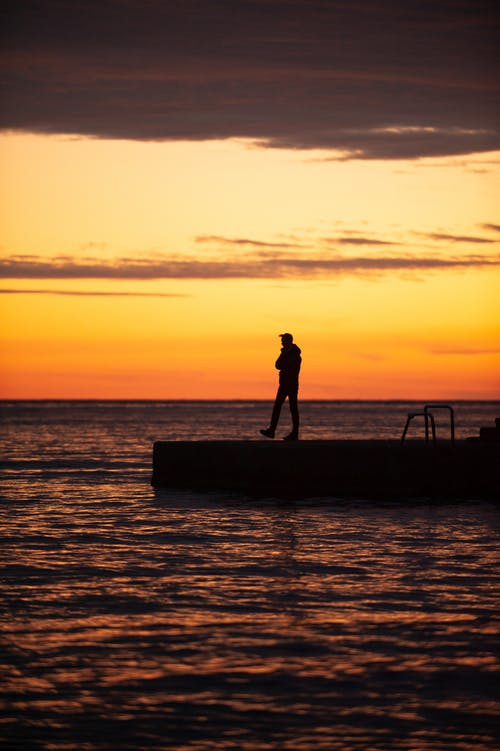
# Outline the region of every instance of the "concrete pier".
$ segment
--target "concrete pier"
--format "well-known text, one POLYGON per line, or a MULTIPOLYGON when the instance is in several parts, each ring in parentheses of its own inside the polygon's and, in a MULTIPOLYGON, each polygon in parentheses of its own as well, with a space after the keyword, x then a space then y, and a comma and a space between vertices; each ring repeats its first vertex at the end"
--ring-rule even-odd
POLYGON ((423 441, 409 441, 402 445, 397 441, 308 440, 294 442, 258 441, 159 441, 154 444, 152 485, 156 487, 234 491, 246 495, 281 497, 308 497, 321 496, 389 499, 427 497, 450 499, 500 499, 500 445, 477 442, 457 441, 454 446, 444 441, 434 446, 423 441))

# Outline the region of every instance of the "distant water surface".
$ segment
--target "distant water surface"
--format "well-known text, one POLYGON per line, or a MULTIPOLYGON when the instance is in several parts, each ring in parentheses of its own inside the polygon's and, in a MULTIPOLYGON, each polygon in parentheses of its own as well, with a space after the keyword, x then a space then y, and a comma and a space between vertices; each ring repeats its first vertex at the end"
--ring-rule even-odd
MULTIPOLYGON (((354 750, 372 751, 489 750, 498 748, 498 509, 493 503, 375 503, 324 498, 285 502, 274 499, 255 501, 226 493, 209 495, 153 490, 149 484, 152 441, 158 439, 255 438, 269 418, 269 402, 26 402, 1 404, 2 426, 0 577, 2 581, 0 687, 3 715, 0 725, 0 745, 10 750, 83 751, 209 751, 354 750)), ((304 438, 358 437, 399 437, 408 411, 420 406, 411 403, 311 402, 303 404, 304 438)), ((500 414, 500 403, 455 402, 458 436, 472 435, 500 414)), ((445 415, 437 428, 446 435, 445 415)), ((283 434, 289 418, 285 406, 283 434)))

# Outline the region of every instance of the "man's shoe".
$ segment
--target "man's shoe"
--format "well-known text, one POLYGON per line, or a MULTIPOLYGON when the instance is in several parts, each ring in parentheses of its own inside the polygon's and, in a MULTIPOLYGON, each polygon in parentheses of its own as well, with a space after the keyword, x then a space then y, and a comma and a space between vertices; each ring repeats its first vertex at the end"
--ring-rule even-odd
POLYGON ((262 429, 261 428, 260 433, 266 437, 273 439, 274 439, 275 435, 274 431, 272 429, 268 428, 269 429, 262 429))
POLYGON ((293 432, 283 438, 283 440, 288 441, 294 441, 298 440, 298 434, 293 432))

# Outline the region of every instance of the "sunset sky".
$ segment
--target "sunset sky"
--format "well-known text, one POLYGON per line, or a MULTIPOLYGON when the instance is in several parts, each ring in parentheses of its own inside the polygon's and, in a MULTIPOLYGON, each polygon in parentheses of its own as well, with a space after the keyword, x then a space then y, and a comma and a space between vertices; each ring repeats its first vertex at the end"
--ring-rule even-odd
POLYGON ((445 399, 500 398, 500 164, 498 58, 499 13, 491 2, 327 0, 134 0, 89 2, 9 1, 2 42, 0 306, 0 398, 274 398, 279 333, 290 330, 303 351, 302 398, 384 398, 445 399))

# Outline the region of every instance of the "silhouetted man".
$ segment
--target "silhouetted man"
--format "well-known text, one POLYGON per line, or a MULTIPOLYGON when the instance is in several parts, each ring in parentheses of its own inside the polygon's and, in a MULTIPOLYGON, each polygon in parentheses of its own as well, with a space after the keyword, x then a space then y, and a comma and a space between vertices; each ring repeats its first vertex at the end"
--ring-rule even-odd
POLYGON ((293 336, 289 333, 280 334, 282 347, 279 357, 276 361, 275 366, 279 371, 279 384, 269 428, 260 430, 261 434, 267 437, 274 438, 283 402, 288 397, 292 421, 292 432, 283 438, 286 440, 297 440, 299 432, 299 416, 297 399, 298 389, 298 379, 301 363, 301 350, 293 341, 293 336))

